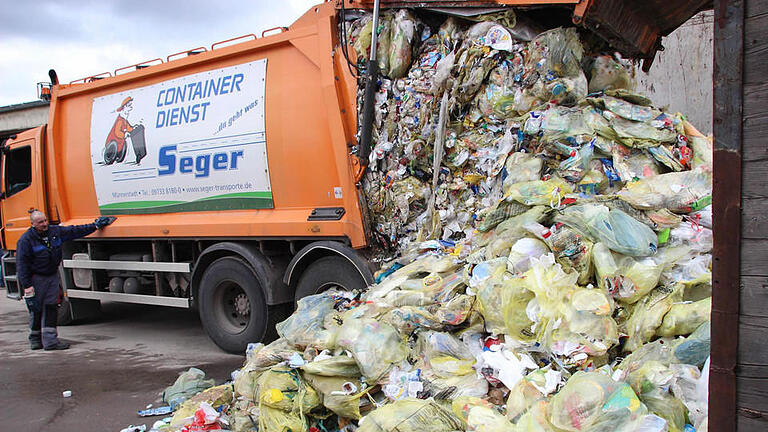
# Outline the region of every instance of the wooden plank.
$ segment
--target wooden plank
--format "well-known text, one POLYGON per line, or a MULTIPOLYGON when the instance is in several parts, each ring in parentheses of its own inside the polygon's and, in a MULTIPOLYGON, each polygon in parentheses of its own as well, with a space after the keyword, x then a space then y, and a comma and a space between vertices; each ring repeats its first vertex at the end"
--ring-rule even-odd
POLYGON ((739 344, 738 353, 738 364, 758 366, 764 366, 768 365, 768 317, 755 317, 743 315, 739 317, 739 339, 746 343, 739 344))
POLYGON ((745 18, 752 18, 764 14, 768 14, 768 0, 749 0, 745 6, 745 18))
POLYGON ((742 276, 741 280, 740 295, 740 316, 746 316, 768 318, 768 277, 742 276))
POLYGON ((744 161, 742 165, 743 187, 741 196, 745 199, 755 199, 768 197, 768 162, 764 161, 744 161))
POLYGON ((745 377, 741 376, 741 368, 739 368, 739 375, 737 378, 737 406, 742 410, 748 410, 753 412, 768 413, 768 398, 766 398, 764 389, 768 383, 768 377, 745 377))
POLYGON ((715 431, 733 431, 736 427, 736 400, 735 361, 738 354, 738 331, 740 260, 742 165, 741 152, 742 136, 744 17, 744 0, 714 0, 715 19, 714 40, 714 70, 713 75, 714 91, 713 130, 715 139, 714 150, 713 208, 716 216, 714 220, 712 335, 709 395, 717 394, 717 398, 709 398, 709 429, 715 431))
MULTIPOLYGON (((740 271, 741 276, 768 276, 768 240, 764 239, 742 239, 741 242, 742 247, 740 255, 741 264, 740 271)), ((717 277, 713 275, 713 279, 717 277)))
MULTIPOLYGON (((768 135, 768 113, 749 116, 744 119, 743 157, 743 161, 764 161, 768 160, 768 144, 765 139, 768 135)), ((768 70, 768 62, 766 62, 766 70, 768 70)))
MULTIPOLYGON (((737 418, 737 426, 739 432, 765 432, 768 428, 768 422, 765 417, 759 418, 755 418, 753 414, 748 412, 740 411, 737 418)), ((715 429, 711 429, 711 425, 709 430, 715 431, 715 429)))
POLYGON ((768 198, 756 198, 752 199, 744 198, 742 201, 742 216, 741 220, 742 230, 742 238, 747 239, 754 239, 758 240, 768 238, 768 198))

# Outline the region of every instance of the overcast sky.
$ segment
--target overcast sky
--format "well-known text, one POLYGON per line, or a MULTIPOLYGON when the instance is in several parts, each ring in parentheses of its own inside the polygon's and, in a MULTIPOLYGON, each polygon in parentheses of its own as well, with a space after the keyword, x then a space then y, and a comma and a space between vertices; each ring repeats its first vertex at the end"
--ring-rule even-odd
POLYGON ((0 106, 4 106, 37 100, 36 83, 49 81, 48 70, 52 68, 57 71, 60 82, 64 83, 159 57, 164 59, 170 54, 201 46, 209 48, 212 43, 249 33, 260 35, 263 30, 278 26, 287 26, 320 0, 102 0, 0 0, 0 106))

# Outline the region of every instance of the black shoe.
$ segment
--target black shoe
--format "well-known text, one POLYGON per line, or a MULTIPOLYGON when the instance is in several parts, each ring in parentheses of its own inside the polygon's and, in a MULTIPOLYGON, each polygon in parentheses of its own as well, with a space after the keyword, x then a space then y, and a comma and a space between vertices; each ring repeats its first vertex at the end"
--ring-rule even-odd
POLYGON ((31 350, 38 350, 43 348, 42 342, 36 341, 34 342, 30 342, 30 346, 31 350))
POLYGON ((70 346, 68 343, 60 341, 58 344, 52 346, 46 347, 44 347, 44 350, 65 350, 70 348, 70 346))

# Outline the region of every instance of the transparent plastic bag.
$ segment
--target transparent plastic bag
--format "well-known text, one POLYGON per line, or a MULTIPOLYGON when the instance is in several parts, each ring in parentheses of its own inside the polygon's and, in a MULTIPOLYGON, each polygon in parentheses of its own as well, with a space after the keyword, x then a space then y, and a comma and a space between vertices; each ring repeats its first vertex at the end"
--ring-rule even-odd
POLYGON ((555 219, 589 236, 594 240, 599 240, 612 250, 630 256, 647 256, 655 254, 658 248, 658 236, 646 225, 638 221, 621 210, 616 209, 610 210, 605 205, 586 204, 568 207, 555 219))
POLYGON ((307 381, 322 397, 322 403, 324 407, 332 411, 341 417, 353 419, 358 419, 361 417, 360 410, 360 400, 370 389, 370 387, 364 387, 359 377, 328 376, 324 376, 305 373, 304 377, 307 381))
POLYGON ((190 398, 198 393, 211 387, 215 384, 215 379, 205 379, 205 372, 199 369, 192 367, 180 375, 173 384, 165 389, 162 393, 162 398, 163 402, 169 404, 174 403, 178 404, 190 398))
POLYGON ((464 422, 465 422, 467 431, 486 432, 504 431, 509 432, 515 432, 516 428, 500 413, 496 409, 494 405, 482 399, 467 397, 461 397, 453 400, 452 405, 452 412, 464 422))
POLYGON ((710 320, 712 298, 710 297, 699 301, 673 304, 668 313, 665 315, 661 325, 657 330, 657 335, 664 337, 671 337, 681 335, 687 335, 692 333, 702 324, 710 320))
POLYGON ((612 253, 604 243, 596 243, 592 251, 597 277, 598 286, 610 294, 615 298, 629 304, 634 303, 651 291, 657 284, 665 266, 649 258, 637 259, 612 253))
POLYGON ((416 28, 416 23, 414 18, 409 11, 405 9, 401 9, 396 13, 392 23, 391 40, 389 56, 389 72, 388 76, 393 79, 401 78, 406 75, 411 65, 412 44, 416 28))
POLYGON ((333 346, 333 335, 322 326, 326 315, 334 311, 335 300, 330 293, 322 293, 304 297, 298 301, 297 310, 286 320, 277 324, 276 329, 279 335, 293 345, 302 347, 313 346, 324 348, 333 346))
POLYGON ((698 367, 702 367, 709 356, 711 343, 710 322, 707 321, 696 329, 692 334, 685 338, 676 340, 672 350, 673 358, 672 362, 694 365, 698 367))
POLYGON ((548 245, 540 240, 528 237, 515 241, 510 250, 510 253, 507 259, 507 271, 511 273, 525 273, 530 267, 530 257, 538 258, 550 252, 548 245))
POLYGON ((515 152, 508 156, 505 164, 506 174, 504 181, 505 191, 512 185, 519 183, 539 180, 542 168, 543 160, 530 153, 519 152, 515 152))
POLYGON ((626 89, 631 90, 635 87, 632 78, 627 70, 620 64, 610 56, 603 55, 596 57, 591 69, 591 78, 589 82, 589 93, 601 92, 608 89, 626 89))
POLYGON ((403 399, 388 405, 380 407, 361 419, 357 432, 438 432, 443 431, 448 432, 462 429, 461 421, 450 412, 450 407, 445 408, 433 400, 409 399, 403 399))
POLYGON ((531 206, 546 205, 558 206, 566 195, 573 192, 572 186, 568 183, 561 179, 554 178, 546 181, 540 180, 513 184, 508 187, 505 193, 505 199, 519 202, 519 203, 531 206))
POLYGON ((583 49, 575 28, 557 28, 545 32, 537 36, 529 45, 529 57, 526 64, 530 67, 538 69, 541 74, 560 77, 577 75, 581 70, 581 62, 583 55, 583 49))
POLYGON ((358 319, 346 319, 338 332, 338 346, 351 352, 356 361, 361 372, 368 382, 376 382, 387 373, 391 366, 404 360, 407 354, 407 346, 394 328, 388 324, 369 318, 362 318, 358 319))
POLYGON ((658 175, 627 184, 623 190, 617 194, 620 198, 638 209, 651 210, 665 208, 677 213, 687 213, 701 209, 709 205, 711 200, 712 186, 712 177, 710 173, 700 169, 691 171, 676 172, 658 175))
POLYGON ((665 419, 671 432, 682 432, 685 425, 685 413, 686 409, 682 402, 670 393, 668 389, 674 378, 674 372, 668 367, 657 361, 650 361, 645 363, 637 370, 629 374, 626 381, 638 395, 641 401, 648 407, 649 411, 665 419))
POLYGON ((567 382, 563 389, 552 397, 548 412, 550 423, 559 430, 568 431, 607 431, 634 430, 630 427, 639 419, 647 414, 647 409, 640 401, 630 386, 624 383, 614 381, 609 377, 599 372, 576 372, 567 382))
POLYGON ((337 355, 309 362, 300 367, 304 372, 315 375, 329 377, 356 377, 360 376, 360 371, 354 359, 345 355, 337 355))
POLYGON ((682 286, 677 286, 669 288, 661 286, 653 290, 646 296, 634 304, 629 320, 627 322, 627 332, 629 337, 624 346, 624 351, 633 352, 649 341, 654 336, 664 317, 667 314, 674 303, 682 299, 682 286))
POLYGON ((592 261, 592 251, 593 244, 582 235, 565 225, 558 223, 549 228, 534 222, 530 222, 525 225, 526 230, 545 242, 550 249, 555 255, 556 260, 563 268, 567 272, 574 272, 578 273, 578 283, 585 285, 592 279, 593 270, 592 261))

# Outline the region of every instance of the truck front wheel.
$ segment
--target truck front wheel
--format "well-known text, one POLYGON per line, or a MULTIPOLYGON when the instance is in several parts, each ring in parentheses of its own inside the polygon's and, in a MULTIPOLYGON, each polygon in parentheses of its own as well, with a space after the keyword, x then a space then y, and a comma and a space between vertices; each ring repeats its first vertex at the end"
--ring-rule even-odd
POLYGON ((207 334, 223 350, 233 353, 244 353, 248 343, 261 341, 266 333, 268 321, 268 311, 262 287, 253 269, 241 259, 234 257, 223 257, 213 262, 206 270, 200 282, 199 309, 201 320, 207 334))

